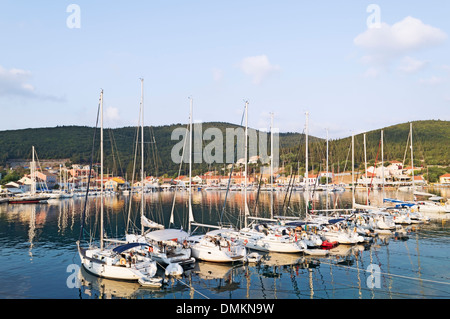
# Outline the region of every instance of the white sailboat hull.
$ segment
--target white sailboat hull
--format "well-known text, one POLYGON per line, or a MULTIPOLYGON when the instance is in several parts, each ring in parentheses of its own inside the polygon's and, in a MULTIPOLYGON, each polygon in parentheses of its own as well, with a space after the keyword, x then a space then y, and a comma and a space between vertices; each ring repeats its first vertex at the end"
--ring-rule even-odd
POLYGON ((247 252, 245 247, 241 245, 235 245, 228 241, 224 244, 225 243, 214 243, 208 240, 203 236, 191 236, 188 241, 190 244, 192 257, 198 260, 206 261, 211 262, 224 262, 226 263, 231 262, 244 261, 247 255, 247 252))
POLYGON ((89 272, 94 275, 99 277, 118 280, 135 281, 145 277, 152 277, 156 274, 157 267, 155 262, 147 258, 147 259, 136 264, 129 263, 125 261, 117 260, 106 253, 104 253, 99 249, 84 249, 78 248, 82 266, 89 272))

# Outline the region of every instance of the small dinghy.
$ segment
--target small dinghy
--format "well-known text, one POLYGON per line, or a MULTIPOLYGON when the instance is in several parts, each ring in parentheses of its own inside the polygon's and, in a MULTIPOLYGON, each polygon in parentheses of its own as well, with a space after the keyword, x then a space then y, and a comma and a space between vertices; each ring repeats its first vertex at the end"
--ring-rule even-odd
POLYGON ((257 263, 261 261, 262 255, 261 255, 256 252, 253 252, 247 255, 247 262, 252 263, 257 263))
POLYGON ((331 242, 326 240, 324 241, 323 242, 321 246, 322 249, 331 249, 337 246, 338 244, 338 242, 336 241, 331 242))
POLYGON ((180 276, 184 273, 183 269, 181 265, 177 263, 171 263, 166 267, 165 271, 165 275, 168 276, 180 276))
POLYGON ((157 288, 162 286, 162 278, 160 277, 156 277, 142 276, 138 281, 140 285, 144 287, 148 287, 157 288))
POLYGON ((320 257, 323 256, 327 256, 329 252, 327 250, 321 249, 307 249, 303 252, 306 254, 312 256, 316 256, 320 257))

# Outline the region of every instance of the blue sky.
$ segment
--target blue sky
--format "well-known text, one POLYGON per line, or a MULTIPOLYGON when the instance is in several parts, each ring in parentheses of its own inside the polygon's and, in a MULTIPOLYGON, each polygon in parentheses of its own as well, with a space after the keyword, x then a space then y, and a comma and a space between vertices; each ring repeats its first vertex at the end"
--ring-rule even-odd
POLYGON ((330 138, 342 137, 412 120, 433 119, 450 120, 450 3, 446 1, 205 1, 13 1, 1 0, 0 5, 0 130, 67 125, 94 125, 100 89, 104 89, 105 127, 135 126, 138 120, 140 93, 140 77, 144 78, 145 125, 162 125, 188 122, 189 96, 194 98, 194 121, 224 121, 240 124, 245 99, 249 101, 249 125, 260 130, 270 125, 270 112, 275 112, 274 124, 282 131, 303 131, 306 111, 310 113, 310 133, 324 138, 328 128, 330 138), (67 9, 71 3, 79 6, 79 28, 69 28, 66 19, 74 17, 67 9), (377 11, 367 10, 370 4, 376 4, 377 11))

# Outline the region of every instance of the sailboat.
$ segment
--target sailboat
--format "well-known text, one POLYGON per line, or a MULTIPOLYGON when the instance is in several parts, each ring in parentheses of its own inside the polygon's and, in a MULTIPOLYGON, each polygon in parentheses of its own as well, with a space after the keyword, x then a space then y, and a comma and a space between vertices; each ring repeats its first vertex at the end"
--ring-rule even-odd
MULTIPOLYGON (((101 182, 100 195, 100 243, 99 247, 90 244, 87 248, 81 246, 80 241, 84 226, 82 223, 80 234, 80 239, 76 242, 82 266, 90 273, 99 277, 118 280, 124 280, 137 281, 144 286, 162 286, 162 278, 156 278, 155 276, 157 269, 156 262, 151 259, 145 252, 145 243, 122 243, 112 248, 105 247, 104 224, 103 200, 104 196, 103 191, 103 89, 100 95, 100 106, 101 124, 100 135, 101 171, 100 178, 101 182)), ((87 202, 89 189, 90 175, 85 199, 87 202)), ((114 242, 113 239, 108 241, 114 242)), ((82 219, 84 224, 84 216, 82 219)))
MULTIPOLYGON (((164 225, 158 223, 146 217, 144 213, 144 187, 141 187, 141 234, 136 234, 126 233, 126 242, 131 243, 139 242, 148 244, 148 250, 150 257, 163 266, 168 266, 174 264, 182 265, 184 266, 194 263, 195 259, 191 257, 191 251, 187 244, 188 233, 180 229, 165 229, 164 225)), ((144 109, 143 88, 143 79, 141 79, 141 98, 140 113, 141 135, 141 184, 144 185, 144 123, 143 113, 144 109)))
MULTIPOLYGON (((273 218, 273 143, 273 115, 272 113, 271 128, 271 201, 271 218, 250 217, 247 200, 247 186, 244 190, 244 197, 245 223, 243 228, 232 234, 249 249, 266 252, 293 253, 300 253, 307 249, 307 245, 287 227, 279 225, 279 221, 273 218), (260 222, 248 224, 248 218, 260 222)), ((247 148, 248 124, 248 102, 245 103, 245 116, 246 120, 245 129, 245 186, 247 183, 247 159, 248 155, 247 148)))
POLYGON ((30 164, 30 168, 31 184, 30 191, 26 193, 16 195, 13 197, 9 198, 9 204, 18 204, 39 203, 43 203, 47 201, 51 196, 47 194, 37 193, 36 188, 37 181, 36 170, 35 152, 35 148, 36 147, 32 146, 32 160, 30 164))
MULTIPOLYGON (((417 191, 415 186, 414 165, 413 158, 414 160, 413 149, 413 141, 412 122, 410 122, 410 144, 411 166, 411 176, 412 180, 411 187, 402 187, 398 190, 405 190, 412 191, 414 197, 414 201, 403 201, 405 204, 414 204, 410 208, 412 212, 415 212, 416 214, 427 213, 433 213, 437 214, 446 213, 450 213, 450 205, 445 202, 444 198, 437 196, 433 194, 422 192, 417 191), (416 196, 428 197, 426 200, 417 200, 416 196)), ((388 201, 395 202, 395 201, 391 199, 384 199, 384 201, 388 201)), ((400 203, 401 201, 396 201, 396 202, 400 203)))
POLYGON ((196 259, 211 262, 231 262, 244 261, 247 255, 247 252, 245 247, 229 236, 235 232, 235 230, 230 228, 224 228, 221 226, 203 224, 195 222, 192 209, 192 131, 193 99, 190 97, 190 127, 189 131, 190 135, 189 142, 189 221, 189 229, 190 237, 188 238, 188 242, 191 248, 192 256, 196 259), (193 235, 192 226, 211 228, 215 229, 213 230, 201 235, 193 235))

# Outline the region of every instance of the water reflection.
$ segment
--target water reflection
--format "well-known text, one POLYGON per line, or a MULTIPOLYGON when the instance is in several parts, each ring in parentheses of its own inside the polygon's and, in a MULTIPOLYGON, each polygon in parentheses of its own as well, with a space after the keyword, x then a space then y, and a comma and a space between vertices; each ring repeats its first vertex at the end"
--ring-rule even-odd
MULTIPOLYGON (((450 230, 446 221, 405 227, 407 236, 378 236, 372 243, 361 245, 340 245, 329 250, 329 256, 320 258, 293 254, 265 254, 260 264, 246 264, 224 265, 199 262, 179 279, 170 278, 161 289, 142 288, 137 284, 103 279, 90 275, 81 269, 79 275, 81 286, 77 291, 62 287, 60 283, 66 280, 65 266, 70 262, 79 263, 74 242, 78 239, 82 213, 85 204, 87 208, 85 219, 86 224, 97 226, 99 222, 97 214, 101 203, 99 197, 89 197, 86 203, 84 197, 53 201, 47 204, 17 205, 0 204, 0 243, 2 247, 0 282, 5 282, 21 273, 33 274, 20 285, 34 288, 41 297, 48 297, 41 288, 45 286, 55 294, 64 298, 175 298, 182 299, 197 298, 231 298, 235 299, 256 298, 398 298, 407 293, 409 297, 450 297, 448 286, 429 283, 426 279, 450 281, 448 240, 450 236, 450 230), (369 274, 365 271, 370 264, 380 265, 382 272, 380 289, 368 289, 366 283, 369 274), (40 280, 35 277, 37 263, 45 270, 39 272, 40 280), (391 272, 415 279, 406 279, 390 276, 391 272), (20 269, 14 269, 13 264, 20 264, 20 269), (21 256, 27 257, 25 262, 21 256)), ((194 191, 194 216, 197 221, 215 224, 221 217, 237 225, 242 222, 243 192, 230 192, 224 207, 225 192, 215 191, 194 191)), ((132 224, 138 225, 140 196, 107 196, 105 200, 105 230, 110 237, 123 237, 129 213, 132 224)), ((174 192, 149 193, 145 197, 145 213, 167 225, 174 197, 174 192)), ((303 216, 305 199, 303 192, 293 192, 288 203, 284 192, 275 192, 274 197, 274 215, 303 216)), ((351 205, 351 193, 347 191, 342 193, 332 193, 327 199, 324 192, 315 194, 314 208, 336 207, 343 208, 351 205)), ((256 204, 256 193, 249 193, 249 207, 253 214, 256 210, 261 217, 270 217, 270 192, 262 192, 256 204)), ((187 192, 178 192, 175 201, 175 221, 178 227, 187 228, 187 192)), ((374 191, 368 195, 374 205, 381 200, 382 192, 374 191)), ((398 192, 385 195, 410 200, 411 194, 398 192)), ((366 192, 357 191, 357 201, 363 203, 367 198, 366 192)), ((13 293, 20 294, 25 292, 4 291, 0 289, 1 294, 13 293)), ((90 232, 95 235, 94 227, 90 232)))

